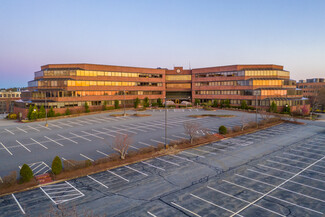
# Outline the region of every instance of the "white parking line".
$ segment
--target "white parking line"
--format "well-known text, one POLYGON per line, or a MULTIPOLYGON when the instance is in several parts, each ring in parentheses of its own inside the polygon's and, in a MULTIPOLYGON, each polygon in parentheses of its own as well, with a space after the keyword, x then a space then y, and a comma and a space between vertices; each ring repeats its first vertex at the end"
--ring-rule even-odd
POLYGON ((298 147, 300 148, 310 150, 314 150, 319 152, 320 151, 321 151, 325 152, 325 150, 314 148, 298 147))
POLYGON ((72 127, 74 127, 72 125, 62 122, 60 122, 60 124, 65 126, 72 127))
POLYGON ((189 213, 190 213, 198 217, 202 217, 201 216, 193 212, 192 211, 185 208, 173 202, 171 202, 172 205, 177 206, 177 207, 182 209, 189 213))
POLYGON ((76 121, 72 122, 73 121, 67 121, 68 123, 73 124, 80 126, 84 126, 84 125, 76 121))
POLYGON ((191 162, 193 162, 193 163, 195 162, 191 160, 186 158, 175 155, 171 155, 171 156, 184 160, 191 162))
POLYGON ((31 152, 31 150, 30 150, 17 140, 15 141, 28 151, 31 152))
POLYGON ((105 153, 98 150, 95 151, 107 157, 109 156, 109 155, 105 153))
POLYGON ((207 145, 203 147, 207 148, 211 148, 211 149, 219 151, 223 151, 223 152, 227 151, 227 150, 219 148, 214 147, 207 145))
MULTIPOLYGON (((209 204, 219 208, 227 211, 231 213, 235 214, 235 212, 223 207, 212 202, 204 199, 198 196, 191 193, 190 195, 209 204)), ((243 217, 242 215, 236 214, 239 216, 243 217)))
POLYGON ((62 127, 57 125, 51 124, 51 127, 56 127, 60 129, 62 129, 62 127))
MULTIPOLYGON (((260 164, 257 165, 263 167, 268 168, 274 170, 275 170, 286 173, 291 174, 295 174, 295 173, 284 170, 283 170, 276 168, 260 164)), ((320 182, 325 183, 325 181, 315 178, 309 177, 310 176, 301 175, 301 174, 298 176, 302 177, 312 180, 320 182)))
POLYGON ((205 156, 198 155, 190 152, 184 151, 183 151, 180 153, 184 153, 198 157, 205 158, 205 156))
MULTIPOLYGON (((271 177, 282 180, 287 180, 283 178, 278 176, 272 175, 265 173, 261 172, 251 169, 246 169, 249 171, 260 174, 271 177)), ((325 192, 325 189, 322 189, 315 187, 309 185, 294 181, 290 180, 290 182, 303 186, 317 190, 325 192)))
POLYGON ((32 127, 28 125, 28 127, 36 131, 40 132, 40 130, 36 128, 32 127))
POLYGON ((13 135, 15 135, 15 134, 7 129, 3 129, 13 135))
POLYGON ((138 150, 140 149, 134 146, 130 145, 131 148, 135 148, 134 149, 138 150))
POLYGON ((126 181, 129 182, 129 180, 113 172, 109 170, 106 171, 126 181))
POLYGON ((48 148, 39 142, 35 140, 32 138, 30 138, 30 139, 41 146, 46 149, 48 149, 48 148))
POLYGON ((81 132, 90 136, 91 136, 101 139, 105 139, 105 138, 98 136, 94 134, 89 133, 84 131, 81 131, 81 132))
POLYGON ((44 136, 45 138, 61 146, 65 146, 60 143, 46 136, 44 136))
POLYGON ((164 171, 166 170, 163 168, 158 167, 146 162, 141 161, 143 162, 142 163, 154 168, 164 171))
POLYGON ((167 163, 177 166, 181 166, 179 164, 166 160, 158 157, 154 158, 156 159, 167 163))
POLYGON ((80 157, 81 156, 94 162, 94 160, 80 153, 80 157))
POLYGON ((173 135, 171 135, 171 136, 182 139, 187 139, 187 138, 179 136, 173 135))
POLYGON ((14 155, 3 145, 4 144, 0 142, 0 143, 4 148, 10 155, 14 155))
MULTIPOLYGON (((305 164, 310 164, 303 161, 297 160, 296 160, 288 158, 277 156, 273 156, 276 158, 282 159, 294 162, 305 164)), ((325 167, 323 166, 315 165, 313 166, 325 169, 325 167)))
POLYGON ((38 124, 38 126, 44 128, 48 130, 51 130, 51 128, 44 126, 40 124, 38 124))
POLYGON ((25 133, 29 133, 28 132, 18 127, 16 127, 17 129, 25 133))
POLYGON ((153 217, 157 217, 157 216, 148 211, 147 212, 148 214, 153 217))
MULTIPOLYGON (((268 194, 270 193, 268 192, 264 194, 265 193, 263 193, 250 188, 248 188, 244 186, 234 183, 225 180, 221 180, 229 184, 234 185, 241 188, 257 193, 262 195, 262 196, 258 198, 241 209, 231 216, 233 216, 241 212, 246 209, 250 206, 254 204, 262 198, 266 197, 265 196, 284 202, 290 204, 294 206, 308 210, 319 214, 323 214, 323 213, 306 207, 290 202, 279 198, 268 194)), ((276 189, 273 189, 269 191, 273 191, 276 189)))
POLYGON ((123 127, 127 127, 128 129, 132 129, 137 130, 143 132, 149 132, 147 131, 139 128, 142 128, 138 126, 133 126, 129 127, 125 125, 121 126, 123 127))
POLYGON ((129 169, 139 173, 143 175, 148 176, 148 174, 146 174, 129 166, 125 165, 127 166, 123 166, 129 169))
POLYGON ((156 142, 159 144, 164 144, 164 142, 152 139, 150 139, 151 141, 156 142))
POLYGON ((99 123, 103 123, 95 120, 90 119, 86 119, 86 120, 89 124, 89 120, 91 122, 99 123))
MULTIPOLYGON (((105 132, 100 131, 93 129, 92 130, 92 131, 97 132, 97 133, 107 135, 112 137, 116 137, 116 136, 109 134, 105 132)), ((104 128, 103 127, 103 129, 104 129, 104 128)))
POLYGON ((76 144, 77 144, 79 143, 73 140, 63 136, 59 134, 56 134, 61 137, 62 137, 62 138, 70 141, 76 144))
POLYGON ((314 160, 318 160, 320 158, 312 158, 300 155, 298 155, 286 152, 283 152, 283 154, 289 155, 297 157, 300 157, 306 159, 314 160))
POLYGON ((149 144, 143 142, 139 142, 137 143, 142 144, 149 147, 156 147, 149 144))
POLYGON ((312 152, 299 150, 295 149, 291 149, 291 150, 304 153, 317 155, 320 156, 325 156, 323 154, 319 154, 312 152))
POLYGON ((207 151, 201 149, 195 148, 191 148, 193 149, 201 152, 210 154, 217 155, 217 154, 213 152, 207 151))
MULTIPOLYGON (((209 186, 206 187, 212 190, 225 195, 233 198, 244 202, 247 203, 251 203, 248 201, 243 199, 232 195, 219 190, 211 187, 209 186)), ((266 208, 257 204, 254 204, 252 205, 268 211, 278 215, 281 216, 285 217, 287 215, 283 215, 272 210, 266 208)))
POLYGON ((101 185, 106 188, 107 188, 109 187, 104 184, 100 182, 92 177, 88 175, 86 176, 91 179, 101 185))
MULTIPOLYGON (((325 200, 323 200, 310 196, 297 192, 293 191, 283 187, 278 187, 278 189, 281 189, 285 191, 290 192, 294 194, 295 194, 306 197, 307 198, 319 201, 325 203, 325 200)), ((271 184, 255 179, 245 176, 237 174, 234 175, 237 176, 238 176, 242 178, 250 180, 256 182, 264 184, 269 186, 276 187, 278 186, 271 184)))
MULTIPOLYGON (((135 134, 139 134, 137 132, 125 129, 122 129, 117 127, 111 126, 113 128, 119 131, 125 131, 135 134)), ((123 127, 124 127, 124 126, 123 125, 123 127)))
MULTIPOLYGON (((299 169, 305 169, 302 167, 295 166, 288 164, 279 162, 271 160, 268 160, 266 161, 274 163, 287 166, 299 169)), ((310 169, 307 170, 315 173, 318 173, 324 175, 325 175, 325 173, 310 169)))
POLYGON ((63 160, 70 164, 70 165, 75 166, 75 164, 71 163, 71 161, 66 159, 63 157, 61 157, 63 160))
MULTIPOLYGON (((175 141, 175 139, 171 139, 166 137, 166 140, 173 141, 175 141)), ((160 138, 165 139, 165 137, 162 137, 160 138)))
MULTIPOLYGON (((248 205, 244 207, 235 213, 237 214, 248 208, 250 206, 260 200, 266 196, 272 197, 269 194, 276 190, 278 188, 279 188, 286 183, 292 179, 299 175, 303 172, 311 167, 325 158, 325 156, 322 157, 322 158, 314 162, 308 166, 302 169, 302 170, 295 174, 291 177, 285 181, 278 185, 277 186, 266 193, 264 194, 262 193, 263 195, 254 201, 252 202, 248 205)), ((323 214, 322 212, 319 212, 315 210, 300 206, 301 207, 318 213, 323 214)), ((295 204, 295 206, 299 206, 300 205, 295 204)))
POLYGON ((87 141, 91 141, 91 140, 82 136, 80 136, 74 133, 70 132, 70 134, 75 136, 76 137, 81 138, 87 141))
POLYGON ((16 202, 23 214, 27 214, 25 212, 18 201, 14 195, 13 193, 12 196, 16 202))

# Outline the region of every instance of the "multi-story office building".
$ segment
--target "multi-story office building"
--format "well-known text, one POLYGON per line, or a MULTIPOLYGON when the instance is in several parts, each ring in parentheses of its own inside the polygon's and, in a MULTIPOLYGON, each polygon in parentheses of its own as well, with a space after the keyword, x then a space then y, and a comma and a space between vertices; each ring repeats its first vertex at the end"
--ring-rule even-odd
POLYGON ((200 99, 201 102, 207 102, 214 99, 221 100, 229 99, 231 105, 240 105, 243 100, 245 100, 249 106, 254 106, 269 107, 273 101, 281 108, 287 104, 293 107, 293 108, 298 105, 302 105, 306 102, 302 97, 302 91, 296 88, 296 82, 290 79, 290 72, 283 70, 283 66, 275 65, 233 65, 231 66, 226 66, 195 69, 192 70, 192 97, 195 99, 200 99))
POLYGON ((297 88, 302 89, 303 93, 303 96, 306 97, 314 96, 317 91, 322 88, 325 88, 325 79, 323 78, 311 78, 313 79, 299 80, 299 82, 297 84, 297 88))
POLYGON ((162 68, 145 68, 103 65, 87 64, 49 64, 41 67, 41 71, 35 72, 35 79, 28 83, 28 91, 23 92, 21 101, 16 102, 15 112, 22 112, 25 118, 29 104, 40 106, 46 104, 47 108, 52 107, 58 112, 63 113, 68 106, 72 111, 83 110, 85 102, 93 109, 100 109, 106 100, 108 106, 114 104, 114 100, 119 100, 121 105, 125 102, 126 106, 131 106, 136 98, 142 100, 147 96, 151 102, 156 102, 158 98, 172 100, 177 103, 184 100, 193 101, 198 98, 202 103, 216 100, 229 99, 232 105, 240 105, 244 99, 249 106, 254 106, 267 107, 274 101, 280 107, 288 104, 293 107, 304 104, 306 100, 302 99, 302 91, 297 89, 295 81, 290 80, 290 76, 288 71, 283 70, 283 66, 273 65, 239 65, 192 69, 185 70, 181 67, 175 67, 171 70, 162 68))
POLYGON ((10 113, 14 111, 14 103, 15 101, 20 99, 21 95, 21 92, 18 90, 12 90, 8 89, 10 90, 1 90, 0 93, 0 114, 6 113, 10 113))

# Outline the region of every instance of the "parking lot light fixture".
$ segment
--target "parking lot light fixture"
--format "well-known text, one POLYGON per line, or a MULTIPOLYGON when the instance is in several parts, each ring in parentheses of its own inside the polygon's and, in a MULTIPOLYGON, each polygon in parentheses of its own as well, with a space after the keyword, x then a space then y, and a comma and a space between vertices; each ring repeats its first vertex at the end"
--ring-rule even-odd
POLYGON ((126 91, 124 89, 124 116, 123 114, 124 118, 126 116, 125 103, 125 97, 126 91))
POLYGON ((165 97, 165 149, 167 149, 167 97, 165 97))

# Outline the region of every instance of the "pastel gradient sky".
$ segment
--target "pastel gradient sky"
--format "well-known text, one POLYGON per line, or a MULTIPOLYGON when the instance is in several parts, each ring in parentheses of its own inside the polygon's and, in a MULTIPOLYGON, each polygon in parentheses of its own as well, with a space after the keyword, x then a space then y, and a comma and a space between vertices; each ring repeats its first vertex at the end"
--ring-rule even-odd
POLYGON ((90 63, 116 65, 151 67, 164 67, 183 66, 188 69, 190 63, 192 68, 237 64, 258 64, 267 63, 284 65, 285 69, 290 71, 292 79, 303 79, 313 77, 325 77, 325 0, 317 0, 199 0, 195 1, 187 0, 117 0, 113 1, 105 0, 54 0, 35 0, 0 0, 0 87, 26 86, 28 81, 33 79, 33 72, 39 70, 41 65, 52 63, 90 63))

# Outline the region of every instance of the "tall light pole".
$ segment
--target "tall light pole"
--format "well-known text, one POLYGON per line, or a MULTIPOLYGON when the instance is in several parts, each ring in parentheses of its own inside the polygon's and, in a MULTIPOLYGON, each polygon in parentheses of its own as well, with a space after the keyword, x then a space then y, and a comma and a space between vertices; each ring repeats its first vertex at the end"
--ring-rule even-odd
POLYGON ((165 97, 165 148, 167 148, 167 97, 165 97))
POLYGON ((256 106, 256 123, 258 129, 258 116, 257 118, 258 110, 257 99, 258 91, 257 90, 253 91, 255 92, 256 100, 255 104, 256 106))
POLYGON ((46 113, 45 121, 46 119, 45 127, 48 127, 47 116, 47 106, 46 108, 47 104, 46 91, 45 93, 45 107, 44 105, 45 109, 45 115, 46 113))
POLYGON ((126 93, 124 89, 124 118, 126 116, 125 105, 125 95, 126 93))

